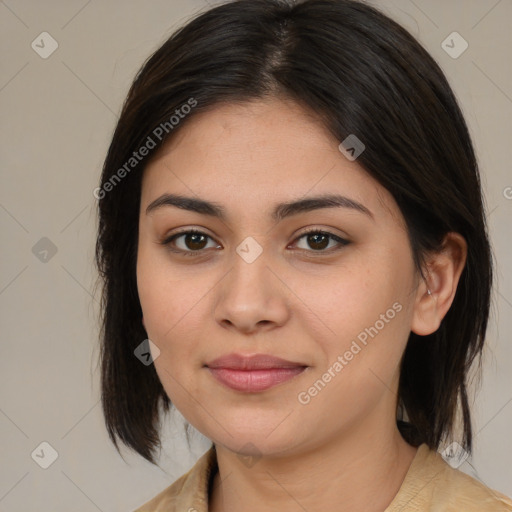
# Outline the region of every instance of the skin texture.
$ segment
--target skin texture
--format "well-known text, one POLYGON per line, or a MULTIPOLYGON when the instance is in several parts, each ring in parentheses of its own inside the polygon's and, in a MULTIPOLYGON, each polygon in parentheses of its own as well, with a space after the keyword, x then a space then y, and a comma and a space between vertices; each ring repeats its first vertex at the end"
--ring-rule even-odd
POLYGON ((383 511, 397 493, 416 451, 401 438, 396 426, 396 398, 400 361, 411 330, 422 335, 435 332, 451 304, 466 257, 466 241, 458 234, 448 234, 443 251, 430 257, 428 288, 415 269, 404 220, 392 196, 354 161, 350 161, 338 150, 338 143, 310 113, 291 101, 274 98, 239 104, 224 104, 190 118, 146 167, 141 194, 137 279, 145 329, 161 353, 155 360, 155 368, 168 396, 187 420, 217 445, 219 469, 210 499, 210 511, 309 510, 383 511), (233 352, 244 354, 270 354, 308 366, 301 374, 266 391, 251 394, 233 390, 216 381, 204 365, 215 358, 233 352), (300 213, 277 222, 269 216, 275 204, 335 192, 362 203, 374 217, 349 208, 326 208, 300 213), (348 350, 361 332, 374 325, 395 303, 402 307, 354 356, 307 404, 299 403, 298 394, 307 390, 348 350), (146 207, 163 193, 173 193, 214 201, 226 208, 226 221, 167 205, 146 215, 146 207), (351 242, 343 247, 334 239, 325 239, 320 251, 303 232, 310 228, 327 231, 351 242), (249 235, 262 247, 262 254, 249 264, 235 250, 249 235), (190 244, 183 235, 166 247, 159 242, 185 228, 196 228, 210 237, 190 244), (190 252, 203 248, 199 255, 186 256, 171 252, 170 248, 190 252))

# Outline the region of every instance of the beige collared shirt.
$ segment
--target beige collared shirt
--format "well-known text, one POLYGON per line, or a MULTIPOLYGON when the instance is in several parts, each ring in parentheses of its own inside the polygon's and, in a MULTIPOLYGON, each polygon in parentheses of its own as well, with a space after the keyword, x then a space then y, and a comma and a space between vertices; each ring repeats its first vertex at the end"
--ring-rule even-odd
MULTIPOLYGON (((453 468, 436 452, 429 449, 424 443, 419 448, 396 496, 384 512, 512 512, 512 500, 506 496, 485 486, 475 479, 453 468)), ((134 512, 208 512, 208 491, 210 483, 218 468, 215 450, 213 446, 201 457, 191 469, 170 486, 134 512)))

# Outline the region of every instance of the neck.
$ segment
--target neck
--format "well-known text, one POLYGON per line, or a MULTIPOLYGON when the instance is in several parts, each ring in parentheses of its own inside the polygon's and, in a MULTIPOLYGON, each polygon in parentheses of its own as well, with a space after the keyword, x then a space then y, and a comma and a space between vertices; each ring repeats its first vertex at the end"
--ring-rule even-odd
POLYGON ((296 511, 301 508, 310 512, 330 510, 358 512, 383 512, 397 494, 417 450, 405 442, 394 424, 386 431, 369 428, 359 424, 356 431, 325 442, 321 446, 317 446, 286 457, 261 457, 251 468, 242 464, 237 454, 220 445, 216 445, 219 470, 214 479, 210 498, 209 511, 214 512, 265 512, 269 510, 296 511))

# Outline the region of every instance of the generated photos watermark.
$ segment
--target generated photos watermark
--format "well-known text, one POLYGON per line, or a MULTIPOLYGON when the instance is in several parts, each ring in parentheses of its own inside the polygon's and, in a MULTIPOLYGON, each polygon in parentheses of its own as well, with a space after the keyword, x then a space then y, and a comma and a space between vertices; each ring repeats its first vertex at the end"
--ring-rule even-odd
POLYGON ((139 164, 156 146, 158 141, 162 141, 164 137, 168 134, 191 112, 193 108, 197 106, 197 100, 192 97, 175 110, 175 114, 170 117, 168 121, 163 122, 158 125, 147 138, 143 145, 139 147, 125 163, 101 187, 97 187, 93 192, 94 197, 99 200, 103 199, 107 193, 113 190, 117 184, 139 164))
POLYGON ((135 356, 146 366, 151 365, 158 358, 160 354, 160 350, 156 344, 149 339, 145 339, 143 342, 138 345, 134 351, 135 356))
POLYGON ((354 134, 349 134, 338 146, 339 151, 350 161, 354 161, 363 153, 366 148, 365 144, 354 134))
POLYGON ((457 442, 453 442, 442 450, 440 448, 439 452, 445 461, 452 467, 456 469, 462 465, 466 460, 470 454, 457 442))
POLYGON ((328 383, 332 381, 349 363, 369 342, 369 336, 372 340, 403 308, 399 302, 395 302, 392 307, 386 310, 373 325, 362 330, 357 336, 357 340, 353 340, 349 349, 340 355, 336 359, 322 376, 314 382, 314 384, 307 389, 298 393, 297 398, 300 404, 306 405, 324 389, 328 383))

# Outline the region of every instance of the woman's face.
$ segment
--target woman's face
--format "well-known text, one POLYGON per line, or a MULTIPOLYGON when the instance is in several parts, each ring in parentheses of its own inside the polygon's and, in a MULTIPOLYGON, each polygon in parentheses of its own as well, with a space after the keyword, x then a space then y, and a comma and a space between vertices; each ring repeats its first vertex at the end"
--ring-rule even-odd
POLYGON ((209 112, 194 115, 145 169, 142 187, 137 264, 137 283, 146 332, 160 352, 153 364, 170 399, 189 422, 210 439, 235 451, 251 451, 266 454, 299 453, 355 430, 368 433, 393 424, 400 360, 408 338, 415 311, 417 279, 403 218, 392 196, 358 165, 341 154, 338 142, 315 120, 294 103, 271 99, 238 105, 222 105, 209 112), (180 207, 162 203, 147 212, 147 207, 166 193, 191 199, 180 207), (330 195, 347 197, 323 207, 312 199, 330 195), (204 200, 223 211, 223 217, 214 214, 215 208, 193 208, 204 200), (161 243, 179 233, 167 246, 161 243), (201 234, 181 234, 194 229, 201 234), (251 360, 254 355, 269 356, 251 360))

